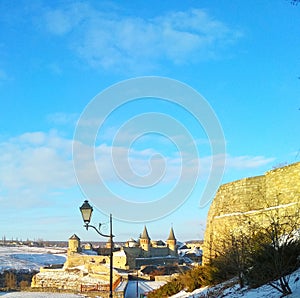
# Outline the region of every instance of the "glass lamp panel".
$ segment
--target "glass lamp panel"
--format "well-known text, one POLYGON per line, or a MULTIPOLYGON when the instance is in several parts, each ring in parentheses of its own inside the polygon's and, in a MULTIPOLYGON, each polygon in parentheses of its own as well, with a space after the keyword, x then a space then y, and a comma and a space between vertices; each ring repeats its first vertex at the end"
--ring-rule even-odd
POLYGON ((87 200, 86 200, 80 208, 80 209, 82 216, 83 220, 85 223, 89 223, 90 222, 93 210, 92 206, 90 206, 90 205, 87 200))

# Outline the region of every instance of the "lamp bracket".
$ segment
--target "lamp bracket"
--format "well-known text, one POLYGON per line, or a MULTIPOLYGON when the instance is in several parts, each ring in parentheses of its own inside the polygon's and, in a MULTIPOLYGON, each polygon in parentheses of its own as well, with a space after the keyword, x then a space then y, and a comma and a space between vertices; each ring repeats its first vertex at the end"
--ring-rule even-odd
POLYGON ((104 237, 108 238, 113 237, 111 238, 115 237, 115 236, 111 234, 112 235, 103 234, 100 230, 101 226, 101 222, 99 225, 99 229, 98 230, 95 226, 88 224, 84 225, 85 228, 86 226, 87 231, 89 227, 94 229, 98 234, 104 237))

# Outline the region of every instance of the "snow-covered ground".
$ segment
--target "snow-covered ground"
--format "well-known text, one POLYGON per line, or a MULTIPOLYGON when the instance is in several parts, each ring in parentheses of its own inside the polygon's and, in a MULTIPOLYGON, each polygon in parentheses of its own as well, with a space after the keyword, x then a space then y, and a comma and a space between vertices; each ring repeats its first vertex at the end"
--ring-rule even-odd
POLYGON ((137 281, 129 281, 127 287, 125 295, 125 298, 129 298, 140 297, 140 294, 143 294, 151 291, 160 287, 166 283, 167 282, 160 281, 162 282, 150 281, 140 281, 140 279, 137 283, 137 281))
POLYGON ((85 296, 73 294, 69 294, 51 293, 46 293, 28 292, 20 292, 2 293, 0 291, 0 297, 7 298, 81 298, 85 297, 85 296))
MULTIPOLYGON (((43 248, 22 246, 16 247, 0 247, 0 272, 7 269, 28 270, 39 270, 40 267, 52 264, 63 264, 65 261, 66 250, 61 248, 43 248)), ((265 297, 272 298, 278 298, 282 295, 270 286, 266 285, 256 289, 246 289, 240 290, 237 284, 220 290, 220 297, 237 298, 261 298, 265 297)), ((140 296, 140 294, 149 292, 162 286, 166 282, 144 281, 129 281, 127 287, 125 298, 130 298, 140 296)), ((82 295, 71 294, 49 293, 19 292, 9 292, 11 293, 0 292, 0 297, 7 298, 73 298, 86 297, 82 295)), ((206 288, 198 289, 190 293, 183 291, 169 298, 196 298, 209 297, 209 293, 224 286, 223 284, 210 288, 206 288)), ((300 298, 300 268, 290 276, 290 285, 293 292, 288 298, 300 298)))
POLYGON ((66 249, 56 248, 48 248, 32 247, 24 246, 10 247, 6 247, 0 246, 0 272, 10 269, 23 270, 31 271, 29 270, 38 270, 42 266, 46 266, 56 264, 62 264, 66 261, 65 253, 66 249))
MULTIPOLYGON (((0 272, 7 269, 28 270, 39 270, 40 267, 52 264, 63 264, 66 259, 65 254, 66 250, 59 248, 42 248, 22 246, 14 247, 0 247, 0 272)), ((85 297, 87 296, 72 294, 49 293, 27 292, 12 292, 8 293, 4 292, 0 292, 0 297, 7 298, 72 298, 85 297)), ((138 284, 134 281, 129 281, 126 292, 125 298, 137 297, 136 296, 138 290, 138 295, 148 292, 162 286, 166 282, 143 281, 139 281, 138 284)))
MULTIPOLYGON (((266 297, 271 298, 277 298, 281 297, 281 293, 276 290, 270 286, 266 285, 260 287, 256 289, 244 289, 240 290, 239 286, 236 284, 223 290, 221 290, 225 283, 224 283, 211 288, 205 287, 206 288, 197 289, 193 292, 189 293, 182 291, 170 297, 171 298, 194 298, 213 297, 208 295, 214 290, 216 291, 220 288, 220 296, 213 296, 216 297, 241 298, 262 298, 266 297)), ((300 269, 296 270, 290 277, 290 286, 293 293, 286 297, 293 298, 300 298, 300 269)))

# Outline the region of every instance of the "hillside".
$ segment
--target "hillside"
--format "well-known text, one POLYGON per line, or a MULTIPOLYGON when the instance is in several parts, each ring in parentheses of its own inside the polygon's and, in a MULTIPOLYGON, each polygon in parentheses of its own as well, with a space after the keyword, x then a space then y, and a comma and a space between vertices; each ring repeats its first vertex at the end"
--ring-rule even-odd
MULTIPOLYGON (((241 290, 238 284, 232 280, 212 287, 208 287, 197 289, 193 292, 189 293, 182 291, 170 297, 171 298, 204 298, 209 297, 222 298, 226 297, 231 298, 266 298, 264 297, 273 298, 281 298, 281 293, 280 293, 269 285, 264 285, 256 289, 251 289, 245 288, 241 290)), ((291 295, 285 297, 292 298, 300 298, 300 268, 290 275, 290 285, 293 292, 291 295)))
POLYGON ((6 270, 10 270, 12 269, 17 270, 30 271, 35 270, 39 270, 41 266, 45 266, 57 264, 62 264, 66 261, 65 252, 67 250, 60 248, 42 248, 38 247, 18 246, 14 247, 0 246, 0 273, 6 270))

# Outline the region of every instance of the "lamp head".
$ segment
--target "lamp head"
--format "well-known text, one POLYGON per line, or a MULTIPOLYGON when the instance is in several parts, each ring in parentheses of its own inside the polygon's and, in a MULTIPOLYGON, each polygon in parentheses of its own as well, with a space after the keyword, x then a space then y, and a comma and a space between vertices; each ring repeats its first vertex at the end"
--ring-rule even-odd
POLYGON ((89 204, 88 200, 85 200, 81 207, 80 206, 80 211, 82 215, 83 220, 86 226, 87 228, 89 223, 90 223, 93 210, 93 207, 89 204))

